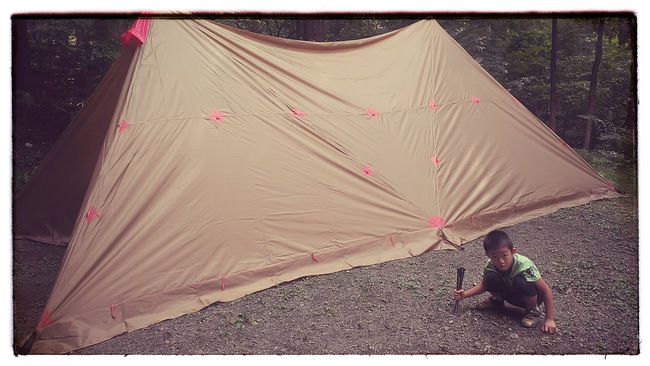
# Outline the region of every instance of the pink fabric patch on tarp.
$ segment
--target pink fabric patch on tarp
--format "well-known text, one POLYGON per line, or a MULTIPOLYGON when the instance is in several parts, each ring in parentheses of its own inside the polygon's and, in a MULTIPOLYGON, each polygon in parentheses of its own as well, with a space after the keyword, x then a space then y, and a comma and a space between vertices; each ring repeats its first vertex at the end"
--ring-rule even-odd
POLYGON ((299 110, 294 108, 295 109, 291 109, 291 112, 296 116, 300 118, 304 118, 305 117, 305 113, 299 110))
POLYGON ((50 313, 46 310, 42 313, 42 314, 40 319, 36 327, 36 330, 39 330, 48 325, 52 322, 50 313))
POLYGON ((437 156, 435 156, 431 158, 431 160, 435 166, 438 166, 440 162, 440 161, 437 156))
POLYGON ((209 118, 218 124, 220 124, 225 117, 222 113, 216 110, 214 110, 210 113, 209 118))
POLYGON ((311 257, 313 261, 318 262, 320 261, 316 258, 316 257, 314 253, 311 253, 311 257))
POLYGON ((127 120, 123 120, 118 123, 118 134, 120 134, 130 125, 127 120))
POLYGON ((145 19, 141 18, 136 20, 129 30, 126 31, 121 37, 122 42, 124 46, 137 47, 141 45, 145 42, 148 31, 150 24, 150 19, 145 19))
POLYGON ((363 173, 367 175, 372 175, 373 173, 373 171, 371 167, 367 165, 363 165, 362 168, 363 173))
POLYGON ((430 105, 428 105, 430 109, 434 109, 435 110, 438 106, 438 105, 435 100, 433 100, 428 104, 430 105))
POLYGON ((447 224, 444 219, 441 216, 437 215, 432 217, 428 218, 428 223, 431 228, 441 228, 446 226, 447 224))
POLYGON ((366 114, 372 118, 376 117, 378 116, 378 112, 375 110, 369 107, 366 113, 366 114))
POLYGON ((99 216, 97 211, 96 210, 93 206, 91 206, 88 211, 86 215, 85 221, 86 223, 99 216))
POLYGON ((471 100, 473 101, 471 102, 478 104, 480 103, 480 99, 478 97, 474 96, 472 96, 471 100))

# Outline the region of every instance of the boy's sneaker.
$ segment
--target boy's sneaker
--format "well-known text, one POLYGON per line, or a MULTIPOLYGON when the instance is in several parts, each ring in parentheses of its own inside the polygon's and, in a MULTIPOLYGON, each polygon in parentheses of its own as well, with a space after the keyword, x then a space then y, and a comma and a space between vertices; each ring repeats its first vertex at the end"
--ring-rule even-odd
POLYGON ((485 310, 497 308, 503 308, 504 306, 504 299, 493 296, 490 296, 489 298, 481 301, 476 304, 476 309, 479 310, 485 310))
POLYGON ((538 322, 541 315, 541 313, 538 308, 539 307, 534 307, 534 308, 527 310, 524 316, 521 321, 521 324, 523 327, 530 328, 534 327, 538 322))

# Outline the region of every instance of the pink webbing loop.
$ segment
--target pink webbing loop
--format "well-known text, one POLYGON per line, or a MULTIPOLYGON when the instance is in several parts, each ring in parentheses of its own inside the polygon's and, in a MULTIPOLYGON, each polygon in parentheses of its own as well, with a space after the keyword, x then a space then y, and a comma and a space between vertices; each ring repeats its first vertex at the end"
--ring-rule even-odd
POLYGON ((130 126, 129 122, 125 120, 123 120, 119 122, 117 126, 118 126, 118 134, 121 134, 126 128, 130 126))
POLYGON ((320 261, 316 258, 316 257, 314 253, 311 253, 311 257, 313 261, 318 262, 320 261))
POLYGON ((305 112, 303 112, 295 108, 290 111, 296 116, 300 118, 304 118, 305 116, 305 112))
POLYGON ((88 211, 86 215, 85 222, 87 223, 91 221, 93 219, 99 216, 97 211, 96 210, 93 206, 91 206, 88 211))
POLYGON ((208 117, 216 123, 219 124, 221 123, 225 116, 219 111, 217 110, 213 110, 208 117))
POLYGON ((364 174, 368 175, 372 175, 373 173, 373 171, 371 167, 367 165, 363 165, 362 168, 364 174))
POLYGON ((50 313, 46 310, 42 313, 42 314, 40 319, 36 327, 36 330, 39 330, 44 327, 50 324, 52 321, 50 313))
POLYGON ((447 224, 444 219, 441 216, 437 215, 432 217, 428 218, 428 223, 431 228, 441 228, 446 226, 447 224))

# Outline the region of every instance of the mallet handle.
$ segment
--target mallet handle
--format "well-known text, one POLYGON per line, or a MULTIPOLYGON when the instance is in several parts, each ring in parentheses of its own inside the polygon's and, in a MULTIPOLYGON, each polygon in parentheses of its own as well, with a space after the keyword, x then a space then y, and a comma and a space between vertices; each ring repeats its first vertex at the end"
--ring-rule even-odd
MULTIPOLYGON (((461 267, 457 268, 457 277, 456 290, 461 290, 464 276, 465 268, 461 267)), ((459 308, 459 304, 460 300, 456 300, 454 310, 454 314, 458 314, 459 308)))

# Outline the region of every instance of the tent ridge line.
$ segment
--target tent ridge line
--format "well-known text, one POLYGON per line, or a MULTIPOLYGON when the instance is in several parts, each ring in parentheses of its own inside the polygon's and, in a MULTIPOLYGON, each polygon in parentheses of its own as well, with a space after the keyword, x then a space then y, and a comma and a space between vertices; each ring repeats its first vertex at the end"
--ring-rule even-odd
MULTIPOLYGON (((363 112, 347 113, 343 112, 311 112, 300 110, 301 114, 304 114, 304 117, 298 116, 292 111, 286 112, 260 112, 234 113, 222 112, 224 117, 232 117, 263 116, 273 115, 278 116, 282 115, 303 118, 308 115, 323 116, 366 116, 368 115, 367 111, 363 112)), ((377 111, 377 114, 396 113, 423 109, 438 109, 446 105, 455 105, 469 102, 479 104, 471 100, 459 100, 440 103, 436 100, 436 106, 433 108, 429 105, 377 111)), ((182 117, 163 118, 151 119, 140 122, 130 122, 128 126, 135 125, 143 125, 151 123, 160 123, 177 121, 195 119, 211 120, 208 112, 208 115, 197 115, 182 117)), ((491 98, 489 99, 480 99, 480 102, 490 101, 488 102, 503 101, 501 98, 491 98)))

